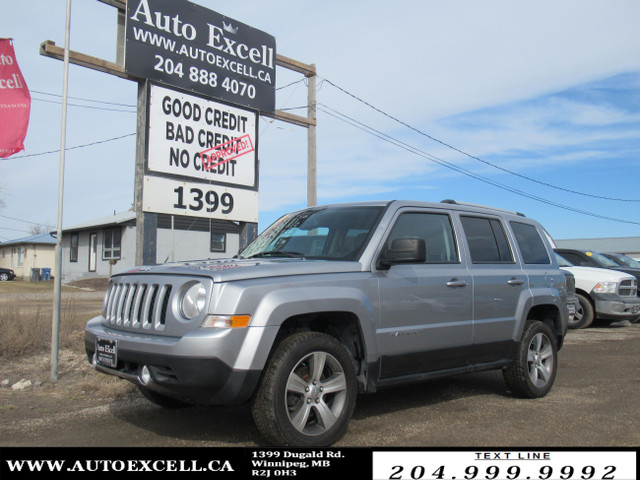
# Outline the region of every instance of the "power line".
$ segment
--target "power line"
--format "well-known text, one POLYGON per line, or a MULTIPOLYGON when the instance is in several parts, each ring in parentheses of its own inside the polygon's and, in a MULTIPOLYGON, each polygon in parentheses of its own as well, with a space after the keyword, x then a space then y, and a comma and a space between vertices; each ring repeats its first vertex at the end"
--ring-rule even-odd
MULTIPOLYGON (((73 147, 69 147, 65 149, 67 151, 91 146, 105 143, 129 137, 136 135, 136 133, 132 133, 125 135, 111 138, 73 147)), ((23 155, 18 157, 13 157, 10 159, 19 159, 50 154, 55 153, 59 153, 60 149, 44 152, 32 154, 23 155)))
POLYGON ((42 224, 38 222, 33 222, 22 219, 11 217, 4 215, 0 215, 0 217, 5 218, 11 220, 17 221, 33 225, 34 224, 41 225, 45 227, 55 228, 54 226, 42 224))
POLYGON ((640 202, 640 199, 626 199, 597 195, 573 190, 538 180, 528 176, 510 170, 468 153, 456 147, 426 133, 386 112, 341 87, 327 79, 323 78, 328 84, 377 112, 390 119, 429 139, 470 158, 514 176, 551 188, 570 193, 597 199, 624 202, 640 202))
POLYGON ((430 160, 444 167, 496 187, 524 197, 566 210, 601 219, 636 225, 640 225, 640 222, 636 222, 602 215, 579 209, 555 202, 549 200, 500 183, 465 169, 412 146, 363 123, 324 104, 318 103, 318 109, 322 112, 364 131, 374 136, 422 157, 430 160))
MULTIPOLYGON (((71 103, 67 103, 68 106, 75 107, 90 109, 106 111, 118 112, 125 113, 136 113, 136 111, 118 109, 101 107, 89 105, 83 105, 71 103)), ((31 100, 47 103, 58 104, 59 106, 62 102, 55 101, 36 98, 34 98, 31 100)))
POLYGON ((30 233, 30 232, 26 230, 16 229, 4 227, 0 227, 0 230, 4 230, 13 231, 17 232, 30 233))
POLYGON ((279 87, 275 89, 276 91, 284 89, 294 85, 305 81, 307 79, 303 78, 298 80, 297 80, 290 83, 286 85, 279 87))
MULTIPOLYGON (((88 99, 79 97, 68 96, 68 98, 82 101, 94 103, 98 103, 110 105, 127 107, 134 108, 138 108, 133 104, 128 104, 112 102, 92 99, 88 99)), ((52 93, 36 91, 37 90, 30 90, 31 93, 35 93, 45 95, 57 97, 62 98, 62 95, 52 93)))

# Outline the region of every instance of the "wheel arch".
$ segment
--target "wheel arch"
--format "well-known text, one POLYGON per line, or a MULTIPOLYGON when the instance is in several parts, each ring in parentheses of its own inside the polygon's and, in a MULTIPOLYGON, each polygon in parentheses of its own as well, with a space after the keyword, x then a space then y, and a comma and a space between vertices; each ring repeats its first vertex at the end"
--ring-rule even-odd
POLYGON ((302 332, 314 332, 327 334, 340 342, 346 349, 352 358, 360 390, 364 390, 366 385, 367 345, 359 317, 353 311, 325 310, 295 314, 289 317, 282 322, 271 348, 272 353, 284 339, 294 334, 302 332))
POLYGON ((527 316, 527 320, 537 320, 547 324, 555 336, 556 346, 558 350, 562 347, 565 333, 562 326, 561 313, 556 305, 552 304, 535 305, 530 309, 527 316))

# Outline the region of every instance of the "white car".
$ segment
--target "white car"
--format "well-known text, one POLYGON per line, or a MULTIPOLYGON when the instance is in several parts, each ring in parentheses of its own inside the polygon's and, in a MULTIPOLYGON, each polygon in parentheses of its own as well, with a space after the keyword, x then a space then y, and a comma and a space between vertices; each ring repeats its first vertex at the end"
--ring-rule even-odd
POLYGON ((596 318, 612 322, 626 320, 633 322, 640 316, 640 299, 637 295, 637 280, 634 276, 614 270, 591 267, 574 266, 562 257, 557 254, 558 263, 562 269, 570 272, 574 275, 576 294, 579 303, 576 307, 575 315, 569 322, 569 328, 575 329, 588 327, 596 318))

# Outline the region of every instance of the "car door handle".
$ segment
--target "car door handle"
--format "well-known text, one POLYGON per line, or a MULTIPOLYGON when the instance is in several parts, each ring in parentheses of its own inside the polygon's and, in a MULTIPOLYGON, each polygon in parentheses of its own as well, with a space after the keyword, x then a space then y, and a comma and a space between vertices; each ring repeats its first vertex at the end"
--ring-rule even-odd
POLYGON ((446 286, 451 287, 464 287, 468 285, 468 283, 466 281, 462 280, 458 280, 454 278, 452 279, 446 283, 446 286))
POLYGON ((525 282, 521 279, 513 278, 507 281, 508 284, 514 286, 518 286, 523 284, 525 282))

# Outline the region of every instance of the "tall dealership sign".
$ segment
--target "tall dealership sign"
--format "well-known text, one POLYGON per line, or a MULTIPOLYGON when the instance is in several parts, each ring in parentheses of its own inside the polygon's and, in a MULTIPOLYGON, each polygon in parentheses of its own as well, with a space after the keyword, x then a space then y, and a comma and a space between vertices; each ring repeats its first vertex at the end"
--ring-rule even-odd
POLYGON ((265 33, 208 9, 186 1, 166 0, 128 0, 127 4, 126 23, 125 70, 132 75, 225 101, 269 113, 275 111, 276 59, 275 38, 265 33))
POLYGON ((203 7, 183 0, 127 0, 126 7, 124 70, 131 76, 146 80, 144 110, 137 113, 145 116, 145 131, 139 142, 144 141, 145 161, 143 175, 137 175, 136 183, 142 191, 135 209, 145 213, 159 213, 190 216, 254 223, 258 220, 258 183, 257 130, 259 113, 273 114, 275 110, 276 48, 274 37, 203 7))
POLYGON ((0 158, 6 158, 24 149, 24 141, 28 127, 30 113, 31 97, 24 78, 19 68, 11 39, 0 39, 0 158))

